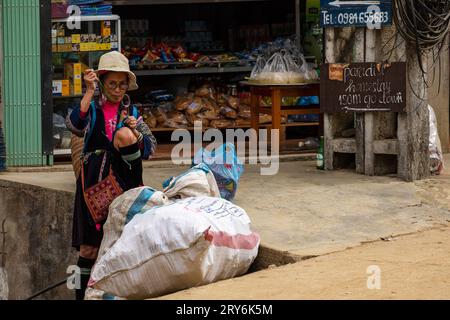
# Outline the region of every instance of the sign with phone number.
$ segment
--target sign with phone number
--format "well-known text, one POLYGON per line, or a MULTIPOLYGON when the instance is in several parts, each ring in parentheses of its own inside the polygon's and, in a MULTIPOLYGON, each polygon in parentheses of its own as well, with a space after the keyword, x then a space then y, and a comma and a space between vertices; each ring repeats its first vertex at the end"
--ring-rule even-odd
POLYGON ((341 0, 321 0, 321 14, 320 19, 321 23, 321 27, 348 27, 352 26, 357 27, 366 27, 370 29, 378 29, 382 26, 392 24, 392 0, 351 0, 347 1, 341 0))

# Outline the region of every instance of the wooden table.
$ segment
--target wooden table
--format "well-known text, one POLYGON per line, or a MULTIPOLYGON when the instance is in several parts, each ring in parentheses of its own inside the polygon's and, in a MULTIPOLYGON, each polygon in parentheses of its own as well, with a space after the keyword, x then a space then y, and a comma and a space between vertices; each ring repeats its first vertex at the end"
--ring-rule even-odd
MULTIPOLYGON (((282 146, 286 140, 285 130, 288 125, 282 125, 281 120, 282 116, 288 117, 288 115, 305 114, 320 114, 320 107, 315 107, 311 108, 298 106, 290 107, 282 106, 282 97, 289 97, 314 96, 320 96, 320 83, 303 84, 275 85, 257 84, 245 81, 240 84, 250 87, 251 97, 251 127, 258 132, 259 126, 259 116, 260 112, 272 114, 272 124, 271 129, 280 131, 280 136, 279 142, 282 146), (271 97, 272 106, 268 108, 264 108, 260 106, 260 98, 266 96, 271 97)), ((309 123, 301 123, 297 126, 308 125, 312 125, 309 123)))

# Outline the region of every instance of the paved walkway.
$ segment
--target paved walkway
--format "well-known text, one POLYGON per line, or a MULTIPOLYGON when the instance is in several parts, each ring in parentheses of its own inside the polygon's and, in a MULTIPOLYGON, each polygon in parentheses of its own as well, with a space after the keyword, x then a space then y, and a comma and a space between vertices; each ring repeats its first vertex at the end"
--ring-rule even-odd
MULTIPOLYGON (((261 176, 259 166, 246 166, 246 170, 241 179, 235 202, 249 213, 255 228, 260 233, 264 246, 301 256, 318 255, 356 246, 363 242, 375 240, 393 235, 406 234, 434 226, 445 225, 450 219, 450 175, 446 174, 426 180, 413 183, 407 183, 391 177, 367 177, 347 171, 326 172, 316 170, 314 162, 310 161, 281 162, 279 173, 273 176, 261 176)), ((20 182, 65 191, 74 192, 76 187, 73 172, 8 172, 0 175, 0 179, 20 182)), ((148 185, 158 189, 166 178, 183 172, 188 167, 174 166, 160 166, 145 169, 144 182, 148 185)))
POLYGON ((254 299, 263 300, 290 299, 294 300, 309 299, 450 299, 450 226, 391 239, 387 241, 379 241, 336 253, 326 255, 296 263, 254 273, 241 277, 227 280, 205 286, 182 291, 158 298, 162 299, 186 299, 213 300, 254 299))

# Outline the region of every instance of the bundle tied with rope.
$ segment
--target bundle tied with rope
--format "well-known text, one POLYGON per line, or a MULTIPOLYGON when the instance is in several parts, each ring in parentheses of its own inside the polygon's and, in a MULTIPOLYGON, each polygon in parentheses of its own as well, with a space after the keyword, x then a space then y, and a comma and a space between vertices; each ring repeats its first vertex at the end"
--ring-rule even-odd
MULTIPOLYGON (((450 30, 450 0, 393 0, 393 19, 399 34, 406 42, 415 48, 419 66, 421 70, 424 85, 428 88, 435 82, 435 69, 437 65, 441 71, 441 55, 444 50, 449 50, 446 46, 446 40, 450 30), (430 54, 432 58, 432 64, 428 69, 424 64, 423 57, 430 54), (429 70, 433 70, 432 82, 428 82, 426 75, 428 74, 429 70)), ((441 73, 439 73, 439 78, 438 95, 440 91, 441 81, 441 73)), ((391 51, 390 56, 398 46, 394 40, 394 47, 391 51)), ((418 99, 423 100, 423 98, 414 93, 418 99)))

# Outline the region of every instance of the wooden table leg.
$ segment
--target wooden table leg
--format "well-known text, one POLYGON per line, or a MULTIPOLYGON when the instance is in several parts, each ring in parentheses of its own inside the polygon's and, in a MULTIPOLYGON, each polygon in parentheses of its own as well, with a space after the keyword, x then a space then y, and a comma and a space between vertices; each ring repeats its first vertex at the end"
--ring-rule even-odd
POLYGON ((273 87, 271 96, 272 104, 272 127, 271 125, 272 130, 273 130, 278 133, 277 135, 278 139, 277 144, 278 142, 278 146, 272 146, 279 148, 280 139, 281 117, 281 102, 282 104, 281 97, 281 93, 280 89, 276 88, 274 88, 273 87))
POLYGON ((256 141, 255 145, 250 144, 250 148, 252 147, 256 148, 258 147, 259 129, 259 110, 260 96, 256 94, 255 94, 252 89, 251 94, 251 127, 253 131, 250 141, 256 141))

